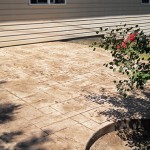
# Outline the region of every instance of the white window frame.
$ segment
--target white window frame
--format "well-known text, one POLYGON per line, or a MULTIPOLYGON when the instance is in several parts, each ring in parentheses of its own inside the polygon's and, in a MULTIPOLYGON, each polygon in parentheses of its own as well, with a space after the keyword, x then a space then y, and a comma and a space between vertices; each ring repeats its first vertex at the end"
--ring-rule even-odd
POLYGON ((47 0, 47 3, 36 3, 38 4, 34 3, 36 4, 31 3, 31 0, 29 0, 29 5, 66 5, 66 0, 65 1, 65 3, 55 3, 55 1, 56 0, 52 0, 54 1, 54 3, 51 3, 50 0, 47 0))
POLYGON ((149 1, 149 3, 143 3, 142 0, 141 1, 142 6, 144 4, 145 5, 149 5, 150 4, 150 0, 149 1))

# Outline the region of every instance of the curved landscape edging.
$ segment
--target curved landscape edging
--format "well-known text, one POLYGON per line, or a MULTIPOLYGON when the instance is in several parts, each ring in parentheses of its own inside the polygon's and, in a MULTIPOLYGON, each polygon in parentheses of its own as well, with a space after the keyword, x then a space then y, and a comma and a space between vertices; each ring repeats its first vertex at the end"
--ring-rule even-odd
POLYGON ((125 119, 123 120, 118 120, 100 129, 92 135, 92 136, 87 143, 86 146, 85 150, 90 150, 91 147, 95 142, 96 141, 101 137, 108 133, 122 129, 130 128, 133 129, 137 129, 142 127, 147 130, 150 131, 150 127, 149 129, 150 123, 150 119, 125 119))

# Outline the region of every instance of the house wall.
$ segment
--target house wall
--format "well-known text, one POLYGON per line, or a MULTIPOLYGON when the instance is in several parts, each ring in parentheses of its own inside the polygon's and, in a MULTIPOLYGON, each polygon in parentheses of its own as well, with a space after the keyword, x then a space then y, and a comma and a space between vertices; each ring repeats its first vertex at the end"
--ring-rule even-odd
POLYGON ((0 47, 14 45, 32 43, 57 40, 79 37, 96 35, 94 31, 97 31, 99 27, 104 26, 113 26, 121 23, 119 22, 130 24, 128 25, 138 24, 146 33, 150 33, 150 5, 141 4, 141 0, 67 0, 67 5, 29 5, 29 0, 0 0, 0 47))

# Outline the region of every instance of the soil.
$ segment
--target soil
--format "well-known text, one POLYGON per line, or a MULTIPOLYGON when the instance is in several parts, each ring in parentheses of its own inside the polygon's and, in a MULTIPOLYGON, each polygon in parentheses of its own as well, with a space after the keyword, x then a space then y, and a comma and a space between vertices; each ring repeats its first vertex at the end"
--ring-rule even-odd
POLYGON ((142 128, 137 131, 138 130, 131 130, 124 129, 126 130, 115 131, 105 135, 97 140, 93 145, 90 150, 150 150, 150 134, 148 130, 143 130, 142 128))
POLYGON ((117 131, 113 131, 115 132, 112 132, 108 134, 105 135, 97 140, 92 146, 90 150, 131 150, 131 148, 125 145, 128 143, 124 141, 117 135, 117 131))
POLYGON ((71 39, 67 40, 68 43, 75 43, 83 45, 89 45, 87 46, 91 45, 93 45, 91 44, 97 41, 99 41, 99 37, 94 36, 92 37, 83 38, 71 39))

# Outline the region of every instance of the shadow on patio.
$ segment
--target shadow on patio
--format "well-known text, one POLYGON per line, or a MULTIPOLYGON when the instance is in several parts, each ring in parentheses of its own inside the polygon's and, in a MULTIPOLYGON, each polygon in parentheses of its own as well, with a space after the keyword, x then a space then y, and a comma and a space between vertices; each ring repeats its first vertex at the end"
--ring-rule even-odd
MULTIPOLYGON (((118 96, 114 96, 107 94, 106 95, 104 91, 103 94, 91 93, 85 95, 86 99, 93 102, 97 103, 101 106, 107 108, 103 111, 101 111, 97 112, 97 117, 99 117, 102 115, 106 116, 108 120, 114 120, 118 119, 120 120, 115 122, 119 123, 115 127, 119 128, 116 130, 119 132, 115 133, 120 137, 122 141, 126 141, 127 150, 130 146, 131 150, 132 148, 143 149, 149 149, 150 133, 149 127, 150 121, 150 93, 148 88, 146 91, 142 92, 143 96, 141 97, 135 97, 138 95, 132 96, 127 97, 129 98, 124 98, 119 95, 118 96)), ((91 141, 95 138, 96 140, 100 142, 99 138, 101 137, 97 138, 99 134, 103 131, 109 130, 108 126, 107 128, 99 130, 96 135, 91 141)), ((112 128, 114 124, 111 124, 110 128, 112 128)), ((106 134, 104 138, 108 137, 106 134)))
POLYGON ((119 95, 118 96, 114 96, 106 94, 89 93, 89 95, 85 95, 86 99, 87 99, 90 101, 92 101, 99 104, 100 105, 106 107, 104 106, 109 106, 105 111, 101 112, 99 112, 99 115, 103 115, 110 119, 115 119, 132 118, 139 118, 137 117, 144 118, 150 118, 150 94, 149 90, 147 90, 143 92, 144 98, 139 97, 137 98, 134 96, 129 96, 128 98, 124 98, 119 95))
MULTIPOLYGON (((16 142, 17 137, 18 138, 20 139, 25 133, 22 128, 22 130, 13 131, 11 132, 6 132, 0 131, 0 150, 8 150, 12 149, 15 150, 31 150, 39 148, 37 149, 40 150, 45 150, 41 145, 46 142, 50 141, 50 137, 49 139, 45 134, 47 132, 51 133, 49 132, 51 131, 45 131, 41 132, 39 136, 29 136, 29 138, 25 138, 25 139, 18 142, 16 142)), ((19 109, 20 109, 20 105, 16 105, 12 103, 8 103, 4 104, 0 104, 0 127, 2 124, 2 126, 10 122, 15 120, 17 118, 15 118, 17 114, 15 111, 19 109)), ((9 129, 7 130, 9 131, 9 129)))

